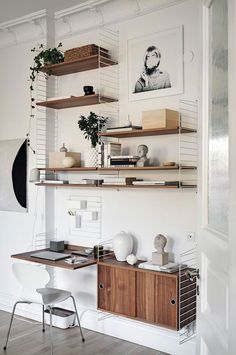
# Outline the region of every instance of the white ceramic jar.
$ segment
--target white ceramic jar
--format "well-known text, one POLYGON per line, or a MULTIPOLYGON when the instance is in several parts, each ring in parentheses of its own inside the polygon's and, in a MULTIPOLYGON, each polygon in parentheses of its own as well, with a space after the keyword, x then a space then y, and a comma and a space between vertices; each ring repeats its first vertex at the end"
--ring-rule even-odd
POLYGON ((115 256, 118 261, 126 261, 127 256, 130 254, 131 254, 133 247, 133 239, 131 235, 131 234, 121 231, 120 233, 116 235, 113 239, 113 248, 115 256))

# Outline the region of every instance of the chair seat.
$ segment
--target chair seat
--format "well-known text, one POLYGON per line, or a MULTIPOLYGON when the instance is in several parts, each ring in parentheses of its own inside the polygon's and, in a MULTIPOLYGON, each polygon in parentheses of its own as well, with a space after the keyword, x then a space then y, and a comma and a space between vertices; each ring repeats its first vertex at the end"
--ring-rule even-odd
POLYGON ((59 289, 53 288, 39 288, 35 290, 40 294, 41 294, 43 303, 45 305, 53 305, 56 303, 62 302, 70 297, 71 297, 71 292, 59 289))

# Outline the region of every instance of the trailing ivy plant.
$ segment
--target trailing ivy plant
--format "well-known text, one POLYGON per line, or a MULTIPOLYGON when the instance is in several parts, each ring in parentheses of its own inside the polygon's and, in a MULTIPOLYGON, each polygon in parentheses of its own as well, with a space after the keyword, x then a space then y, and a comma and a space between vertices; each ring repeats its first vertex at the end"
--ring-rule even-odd
POLYGON ((78 123, 80 129, 83 133, 85 137, 85 139, 89 140, 91 143, 91 147, 94 148, 99 144, 100 144, 99 140, 99 136, 98 134, 105 125, 108 119, 108 117, 104 117, 96 114, 97 113, 92 112, 87 116, 85 116, 81 115, 79 120, 78 123))
MULTIPOLYGON (((53 48, 44 49, 44 45, 40 44, 37 48, 35 47, 31 49, 31 52, 37 53, 34 58, 34 63, 32 67, 30 67, 31 73, 30 78, 31 110, 31 117, 33 116, 32 111, 35 107, 34 103, 35 99, 33 96, 34 86, 33 86, 36 79, 36 77, 39 72, 41 68, 48 64, 55 64, 60 63, 64 61, 64 56, 63 52, 58 48, 62 48, 62 43, 60 42, 57 47, 53 48)), ((50 74, 50 70, 47 74, 45 72, 45 74, 46 79, 50 74)))

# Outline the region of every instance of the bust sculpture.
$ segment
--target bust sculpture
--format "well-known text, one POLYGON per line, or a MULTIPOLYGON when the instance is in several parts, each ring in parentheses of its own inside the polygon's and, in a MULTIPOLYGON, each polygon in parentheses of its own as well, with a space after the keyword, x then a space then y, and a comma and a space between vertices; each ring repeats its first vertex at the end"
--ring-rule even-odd
POLYGON ((152 263, 156 265, 160 265, 160 266, 164 265, 168 263, 168 253, 164 251, 164 249, 167 243, 167 239, 164 235, 160 234, 158 234, 154 239, 154 246, 156 250, 156 251, 152 253, 152 263))
POLYGON ((147 158, 148 148, 146 145, 142 144, 143 145, 139 145, 137 149, 138 157, 139 155, 139 160, 137 162, 137 166, 142 167, 147 166, 149 162, 149 159, 147 158))
POLYGON ((154 239, 154 246, 157 251, 157 252, 162 254, 164 253, 164 249, 167 243, 167 239, 164 235, 160 234, 158 234, 154 239))

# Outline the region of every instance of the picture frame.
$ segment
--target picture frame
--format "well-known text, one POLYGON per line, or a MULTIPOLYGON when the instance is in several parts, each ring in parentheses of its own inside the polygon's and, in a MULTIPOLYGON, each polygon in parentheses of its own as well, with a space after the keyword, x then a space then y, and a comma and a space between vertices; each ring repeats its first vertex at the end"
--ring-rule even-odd
POLYGON ((128 46, 127 50, 128 54, 128 80, 129 100, 133 101, 141 99, 146 99, 180 94, 183 93, 184 84, 183 61, 183 25, 177 27, 164 30, 159 32, 146 35, 128 40, 128 46))

